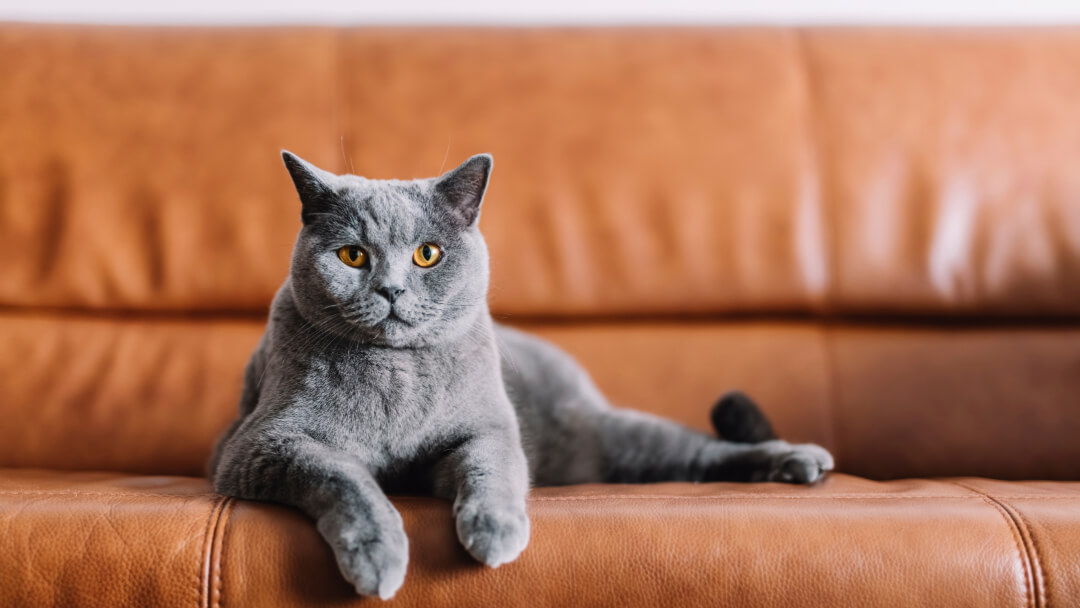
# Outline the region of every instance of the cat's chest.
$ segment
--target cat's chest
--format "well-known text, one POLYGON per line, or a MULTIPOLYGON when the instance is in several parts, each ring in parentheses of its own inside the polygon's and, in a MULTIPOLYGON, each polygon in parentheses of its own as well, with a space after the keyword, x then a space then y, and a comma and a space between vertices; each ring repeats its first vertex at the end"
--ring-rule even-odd
POLYGON ((431 436, 439 433, 452 420, 454 411, 460 411, 459 402, 465 393, 461 386, 463 378, 451 369, 452 361, 437 354, 390 350, 356 352, 316 362, 310 369, 306 381, 311 388, 324 392, 329 431, 345 444, 386 452, 415 452, 431 436))

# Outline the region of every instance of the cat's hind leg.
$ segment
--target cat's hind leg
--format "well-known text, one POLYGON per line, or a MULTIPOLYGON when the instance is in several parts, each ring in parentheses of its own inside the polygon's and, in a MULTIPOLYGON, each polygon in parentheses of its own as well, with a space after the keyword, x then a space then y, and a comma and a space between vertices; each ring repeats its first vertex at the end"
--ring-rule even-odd
POLYGON ((713 427, 721 439, 737 443, 756 443, 778 439, 769 420, 754 401, 741 391, 730 391, 722 396, 713 407, 710 416, 713 427))
POLYGON ((834 467, 833 459, 825 449, 813 444, 795 445, 776 439, 753 443, 742 443, 715 439, 665 419, 634 411, 613 408, 598 413, 594 429, 601 455, 603 481, 631 483, 668 481, 739 481, 744 482, 771 481, 789 483, 813 483, 834 467))
POLYGON ((777 481, 793 483, 812 483, 833 467, 833 459, 823 448, 813 445, 792 445, 776 439, 771 426, 756 405, 744 395, 734 393, 721 398, 711 414, 721 440, 663 418, 631 410, 613 408, 585 371, 568 354, 541 339, 510 328, 498 327, 499 346, 503 359, 503 378, 518 416, 533 483, 537 485, 559 485, 598 482, 723 481, 777 481))

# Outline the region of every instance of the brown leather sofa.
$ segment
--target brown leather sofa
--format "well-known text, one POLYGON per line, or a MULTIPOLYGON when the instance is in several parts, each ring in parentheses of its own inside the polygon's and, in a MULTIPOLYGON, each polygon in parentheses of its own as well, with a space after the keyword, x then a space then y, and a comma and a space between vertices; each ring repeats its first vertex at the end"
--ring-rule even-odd
POLYGON ((719 392, 738 386, 759 399, 784 437, 829 446, 842 470, 814 487, 727 484, 569 487, 534 490, 530 503, 534 539, 519 561, 493 571, 473 563, 455 541, 447 503, 420 497, 396 498, 412 542, 410 571, 394 605, 965 606, 1080 606, 1080 134, 1080 31, 1072 29, 189 29, 7 25, 0 28, 0 606, 213 606, 342 605, 357 602, 309 520, 289 508, 222 498, 201 477, 213 440, 234 414, 243 363, 260 335, 270 297, 285 274, 300 211, 277 151, 284 146, 325 167, 376 177, 429 176, 476 152, 493 152, 497 163, 482 223, 493 257, 492 307, 502 320, 534 330, 576 354, 615 401, 707 429, 707 411, 719 392))

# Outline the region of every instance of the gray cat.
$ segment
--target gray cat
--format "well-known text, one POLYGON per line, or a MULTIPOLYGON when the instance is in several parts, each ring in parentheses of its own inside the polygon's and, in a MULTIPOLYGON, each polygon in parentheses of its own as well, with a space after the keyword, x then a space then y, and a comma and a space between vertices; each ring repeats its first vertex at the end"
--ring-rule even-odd
POLYGON ((474 558, 492 567, 514 560, 527 546, 530 527, 525 506, 529 485, 690 480, 814 482, 834 466, 830 454, 816 445, 792 445, 777 439, 747 444, 715 439, 654 416, 612 407, 571 357, 541 339, 494 323, 487 307, 488 253, 477 224, 492 164, 490 155, 476 155, 442 177, 410 181, 373 180, 325 172, 285 151, 282 155, 302 201, 302 227, 294 248, 290 274, 273 301, 268 326, 247 367, 238 420, 224 433, 210 465, 216 491, 240 498, 279 502, 297 507, 315 520, 318 530, 332 548, 342 573, 359 594, 389 598, 403 585, 409 549, 401 518, 383 491, 429 493, 452 500, 458 538, 474 558))

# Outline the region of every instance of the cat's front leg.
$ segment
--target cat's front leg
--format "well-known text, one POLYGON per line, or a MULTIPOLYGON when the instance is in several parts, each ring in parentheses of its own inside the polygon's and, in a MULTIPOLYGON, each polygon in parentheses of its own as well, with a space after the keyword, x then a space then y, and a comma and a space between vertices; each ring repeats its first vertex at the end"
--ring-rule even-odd
POLYGON ((526 497, 528 490, 528 471, 524 453, 521 448, 518 430, 515 426, 485 432, 471 437, 439 463, 436 473, 436 492, 440 495, 452 499, 458 539, 475 559, 493 568, 516 559, 529 542, 530 525, 526 510, 526 497))
POLYGON ((341 573, 359 594, 390 599, 403 584, 408 560, 408 542, 400 515, 382 491, 368 469, 355 457, 332 449, 304 435, 245 437, 231 445, 222 458, 215 476, 215 489, 224 494, 248 499, 273 501, 297 507, 314 519, 318 530, 332 549, 341 573))

